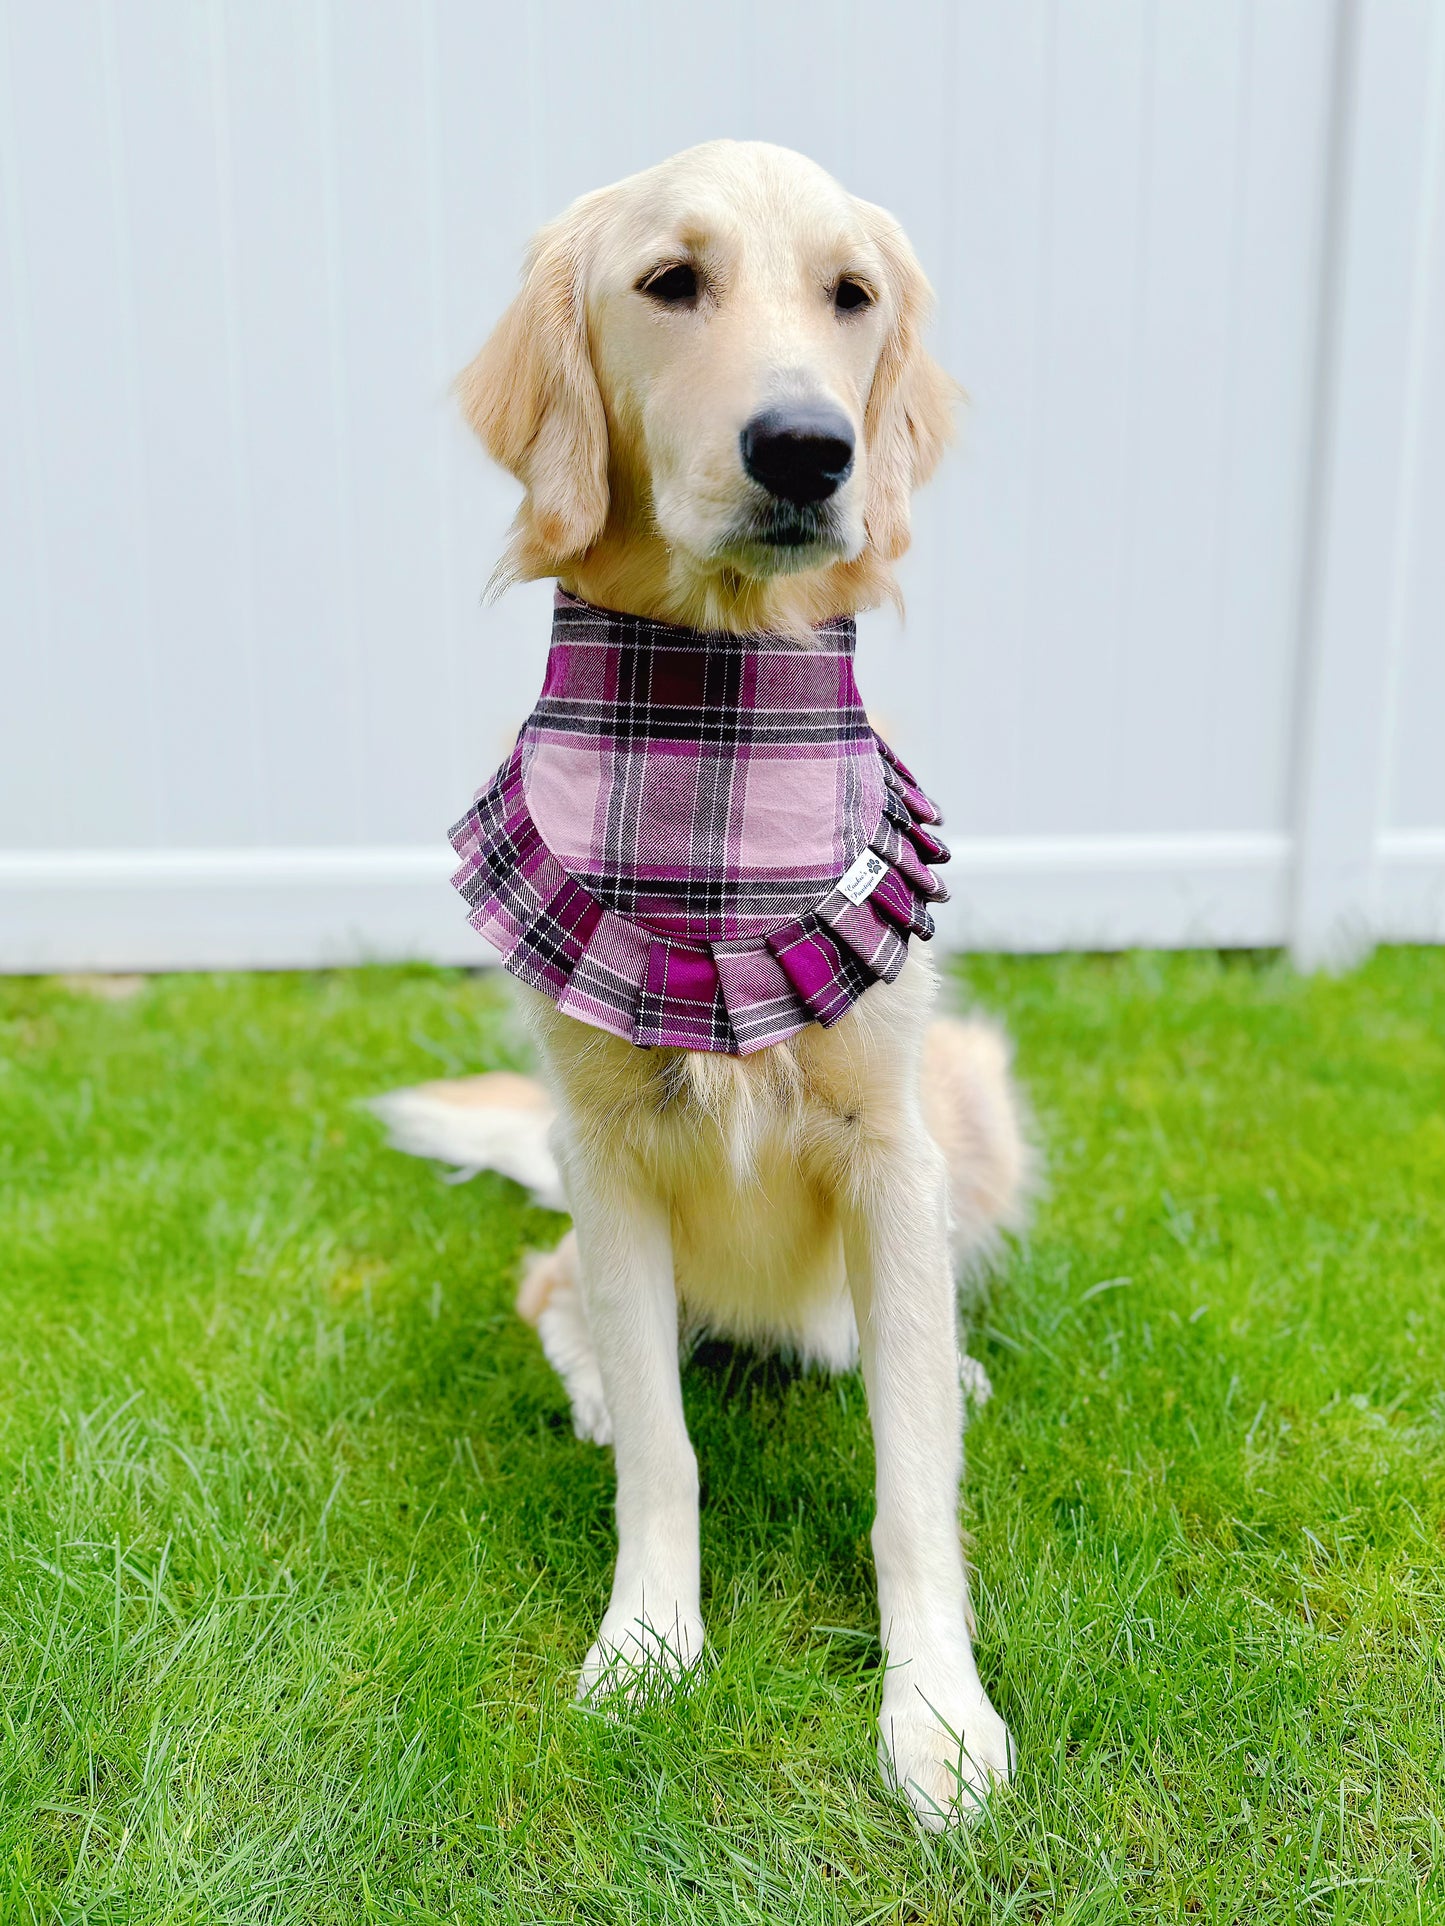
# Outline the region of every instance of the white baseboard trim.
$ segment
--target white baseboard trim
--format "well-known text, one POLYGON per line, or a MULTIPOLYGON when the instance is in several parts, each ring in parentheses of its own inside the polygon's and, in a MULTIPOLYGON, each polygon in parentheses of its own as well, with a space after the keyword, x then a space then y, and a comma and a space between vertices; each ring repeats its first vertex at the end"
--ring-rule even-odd
POLYGON ((0 970, 11 972, 317 967, 418 958, 451 963, 483 963, 492 954, 466 923, 463 904, 446 880, 455 861, 445 846, 438 848, 384 846, 306 849, 275 848, 0 853, 0 970))
MULTIPOLYGON (((447 848, 377 846, 352 848, 71 851, 0 853, 0 969, 11 972, 311 967, 416 958, 484 966, 493 953, 467 926, 460 902, 446 881, 453 860, 447 848)), ((1014 950, 1259 945, 1283 942, 1287 927, 1290 846, 1287 837, 1261 834, 968 839, 957 843, 946 876, 954 897, 939 913, 940 937, 947 946, 1014 950)), ((1420 855, 1390 845, 1402 898, 1419 881, 1420 855)))
POLYGON ((1031 951, 1149 947, 1239 947, 1281 943, 1287 930, 1290 842, 1284 835, 1258 834, 1139 835, 966 839, 953 843, 954 857, 944 874, 954 899, 939 912, 940 935, 953 947, 1031 951))
POLYGON ((1391 830, 1380 836, 1377 846, 1377 926, 1392 940, 1406 942, 1445 943, 1445 829, 1391 830))

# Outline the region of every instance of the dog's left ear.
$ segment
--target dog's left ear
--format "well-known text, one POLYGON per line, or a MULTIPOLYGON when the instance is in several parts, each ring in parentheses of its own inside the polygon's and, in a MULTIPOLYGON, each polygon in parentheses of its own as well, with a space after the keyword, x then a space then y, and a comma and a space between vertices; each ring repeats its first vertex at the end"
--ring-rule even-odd
POLYGON ((609 504, 607 422, 588 342, 585 291, 592 197, 588 196, 538 233, 530 248, 521 290, 477 357, 458 378, 455 388, 464 414, 495 460, 522 481, 526 492, 494 584, 553 575, 598 539, 605 524, 609 504))
POLYGON ((868 476, 864 515, 869 544, 885 563, 899 559, 909 546, 911 491, 932 476, 953 433, 953 408, 963 391, 925 350, 921 334, 932 303, 932 291, 900 225, 882 209, 860 201, 858 208, 886 265, 892 321, 873 380, 865 415, 868 476))

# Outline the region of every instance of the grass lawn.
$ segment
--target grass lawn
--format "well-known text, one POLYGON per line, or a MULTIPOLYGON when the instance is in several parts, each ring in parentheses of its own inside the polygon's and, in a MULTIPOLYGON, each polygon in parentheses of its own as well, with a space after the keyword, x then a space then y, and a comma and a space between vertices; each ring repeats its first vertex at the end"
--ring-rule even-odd
POLYGON ((608 1721, 572 1707, 572 1678, 604 1605, 612 1545, 610 1456, 572 1439, 559 1386, 509 1304, 518 1256, 559 1229, 500 1178, 449 1188, 432 1168, 388 1153, 355 1097, 417 1078, 523 1060, 498 980, 420 969, 279 977, 172 977, 116 1002, 47 982, 0 983, 0 1911, 4 1922, 696 1921, 1413 1921, 1445 1917, 1445 953, 1396 950, 1344 980, 1300 980, 1273 957, 970 959, 965 986, 1013 1027, 1050 1174, 1031 1237, 1001 1273, 973 1339, 997 1392, 969 1429, 966 1519, 975 1541, 982 1673, 1022 1749, 1018 1783, 973 1831, 922 1839, 878 1782, 869 1438, 861 1389, 727 1354, 693 1361, 684 1387, 703 1477, 704 1599, 717 1662, 690 1700, 608 1721))

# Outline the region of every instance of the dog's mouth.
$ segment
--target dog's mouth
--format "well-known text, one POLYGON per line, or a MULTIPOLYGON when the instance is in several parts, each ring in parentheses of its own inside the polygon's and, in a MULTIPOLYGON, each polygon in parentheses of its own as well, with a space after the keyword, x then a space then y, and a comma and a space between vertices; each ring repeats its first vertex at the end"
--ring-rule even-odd
POLYGON ((831 504, 796 504, 783 501, 771 501, 757 508, 731 530, 720 547, 720 555, 754 575, 792 572, 847 553, 848 546, 831 504))
POLYGON ((775 502, 750 517, 743 539, 751 545, 788 549, 815 546, 829 538, 831 518, 822 505, 775 502))

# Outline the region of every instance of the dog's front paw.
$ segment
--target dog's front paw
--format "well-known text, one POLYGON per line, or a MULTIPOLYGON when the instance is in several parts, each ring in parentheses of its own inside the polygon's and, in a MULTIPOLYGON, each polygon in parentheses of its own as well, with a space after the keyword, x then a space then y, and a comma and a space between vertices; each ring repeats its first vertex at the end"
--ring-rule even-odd
POLYGON ((978 1817, 991 1790, 1009 1781, 1015 1757, 1010 1734, 980 1686, 965 1692, 930 1694, 913 1685, 886 1694, 880 1719, 879 1759, 886 1785, 906 1796, 923 1828, 937 1832, 978 1817))
POLYGON ((577 1699, 595 1704, 618 1698, 630 1705, 661 1697, 685 1685, 701 1661, 705 1647, 705 1632, 700 1616, 676 1603, 660 1611, 641 1602, 613 1603, 581 1668, 577 1699))

